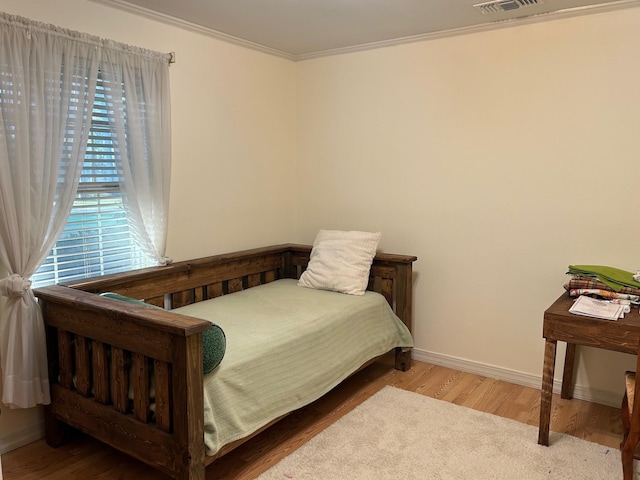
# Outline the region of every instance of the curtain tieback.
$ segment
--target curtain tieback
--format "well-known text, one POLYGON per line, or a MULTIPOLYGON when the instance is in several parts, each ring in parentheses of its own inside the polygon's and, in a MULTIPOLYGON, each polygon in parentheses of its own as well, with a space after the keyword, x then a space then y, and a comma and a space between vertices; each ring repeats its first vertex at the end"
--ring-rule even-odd
POLYGON ((159 257, 158 264, 162 266, 169 265, 173 263, 173 259, 171 257, 165 256, 159 257))
POLYGON ((29 279, 25 278, 18 274, 12 274, 7 277, 0 280, 0 295, 7 297, 19 297, 24 295, 29 289, 32 283, 29 279))

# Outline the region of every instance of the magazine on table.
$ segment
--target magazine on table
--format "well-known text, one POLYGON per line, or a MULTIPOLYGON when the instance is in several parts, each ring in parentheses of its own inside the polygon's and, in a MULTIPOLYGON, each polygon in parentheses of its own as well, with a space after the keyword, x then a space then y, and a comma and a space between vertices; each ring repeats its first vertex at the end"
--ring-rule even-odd
POLYGON ((628 306, 623 304, 618 304, 581 295, 576 299, 568 312, 580 315, 609 320, 617 320, 624 317, 624 313, 628 306))

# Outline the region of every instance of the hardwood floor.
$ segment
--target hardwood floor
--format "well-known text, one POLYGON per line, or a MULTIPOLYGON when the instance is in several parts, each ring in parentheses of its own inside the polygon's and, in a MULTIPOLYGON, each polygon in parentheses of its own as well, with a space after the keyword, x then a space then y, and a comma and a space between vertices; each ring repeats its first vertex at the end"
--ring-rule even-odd
MULTIPOLYGON (((400 372, 393 369, 393 358, 389 356, 375 363, 352 377, 322 399, 292 414, 208 467, 206 479, 253 479, 386 385, 393 386, 536 426, 538 422, 540 394, 539 390, 415 361, 410 372, 400 372)), ((1 456, 4 480, 41 480, 133 479, 164 480, 170 478, 153 469, 93 439, 80 435, 77 439, 57 449, 49 448, 43 439, 1 456)), ((563 400, 554 394, 551 424, 551 430, 568 434, 617 449, 621 439, 621 422, 619 409, 578 400, 563 400)))

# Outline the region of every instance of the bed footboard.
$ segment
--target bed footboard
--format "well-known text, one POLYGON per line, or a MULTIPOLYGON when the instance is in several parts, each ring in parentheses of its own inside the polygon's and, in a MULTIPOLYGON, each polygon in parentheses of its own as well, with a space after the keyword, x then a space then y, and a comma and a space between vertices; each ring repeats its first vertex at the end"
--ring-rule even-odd
MULTIPOLYGON (((42 308, 46 329, 52 404, 45 408, 46 441, 54 447, 65 439, 65 426, 70 425, 180 480, 204 480, 205 466, 216 458, 205 456, 203 434, 203 388, 202 333, 210 327, 210 322, 175 313, 171 309, 242 290, 283 278, 299 278, 308 265, 311 246, 287 244, 215 256, 117 274, 34 290, 42 308), (105 292, 113 292, 165 308, 157 309, 96 295, 105 292)), ((412 311, 412 263, 417 257, 391 254, 377 254, 372 265, 368 289, 382 294, 400 319, 411 329, 412 311)), ((411 353, 396 349, 396 369, 410 369, 411 353)))
POLYGON ((202 332, 210 327, 210 323, 160 310, 118 302, 82 291, 60 286, 53 286, 37 290, 46 322, 52 403, 45 410, 46 439, 50 445, 58 446, 65 438, 66 423, 179 479, 204 479, 205 459, 203 436, 202 332))

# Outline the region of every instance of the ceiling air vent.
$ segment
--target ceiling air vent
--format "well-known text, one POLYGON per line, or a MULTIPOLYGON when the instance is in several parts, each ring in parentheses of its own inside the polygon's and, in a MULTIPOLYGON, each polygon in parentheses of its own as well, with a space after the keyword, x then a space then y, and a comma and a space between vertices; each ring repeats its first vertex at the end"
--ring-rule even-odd
POLYGON ((499 0, 497 1, 493 1, 472 5, 484 14, 504 12, 518 9, 522 7, 526 7, 538 5, 543 3, 543 0, 499 0))

